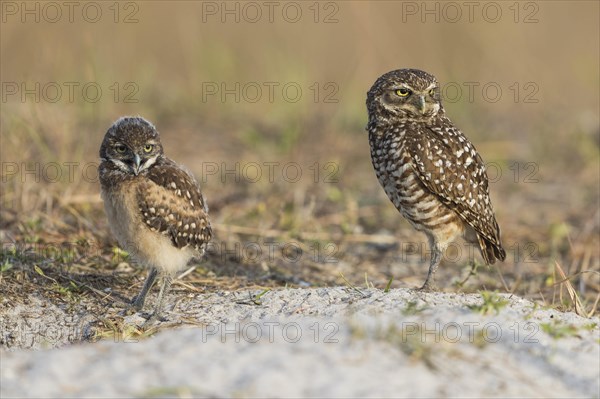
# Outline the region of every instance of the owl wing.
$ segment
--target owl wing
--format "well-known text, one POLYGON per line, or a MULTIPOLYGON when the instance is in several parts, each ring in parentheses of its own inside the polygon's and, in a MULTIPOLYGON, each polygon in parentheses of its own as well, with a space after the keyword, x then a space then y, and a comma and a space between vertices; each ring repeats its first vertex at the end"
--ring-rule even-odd
POLYGON ((435 126, 431 127, 423 127, 421 132, 409 136, 407 145, 413 168, 420 180, 430 192, 434 193, 444 204, 456 212, 459 217, 477 232, 484 257, 488 263, 493 263, 495 257, 502 260, 506 257, 500 239, 499 227, 495 218, 489 195, 488 180, 484 162, 473 146, 460 130, 452 126, 435 126), (485 249, 491 246, 491 253, 485 249))
POLYGON ((143 222, 151 229, 171 238, 172 244, 178 248, 184 248, 191 245, 200 252, 212 237, 212 231, 208 215, 208 210, 198 184, 192 175, 179 167, 173 162, 167 159, 161 161, 148 170, 148 180, 138 186, 137 199, 143 222))

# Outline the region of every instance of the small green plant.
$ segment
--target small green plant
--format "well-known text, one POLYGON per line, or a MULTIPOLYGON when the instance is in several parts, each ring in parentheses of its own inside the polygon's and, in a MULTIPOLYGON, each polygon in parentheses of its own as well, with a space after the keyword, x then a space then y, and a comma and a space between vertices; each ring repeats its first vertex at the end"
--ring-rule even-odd
MULTIPOLYGON (((43 271, 38 265, 34 265, 34 269, 36 273, 43 277, 48 278, 43 271)), ((56 282, 56 280, 52 279, 52 280, 56 282)))
POLYGON ((338 188, 334 186, 330 186, 332 187, 327 187, 326 194, 326 199, 335 203, 340 203, 344 200, 344 195, 342 191, 338 188))
POLYGON ((578 330, 575 326, 568 324, 561 323, 554 321, 550 323, 539 323, 542 330, 553 338, 556 339, 564 338, 577 335, 578 330))
POLYGON ((369 297, 365 293, 360 290, 354 285, 349 281, 348 281, 344 275, 340 272, 340 275, 342 279, 343 279, 347 286, 359 294, 364 298, 369 297))
POLYGON ((373 328, 369 328, 356 322, 349 323, 350 335, 354 340, 373 340, 382 342, 386 342, 397 348, 412 360, 424 362, 427 367, 431 369, 437 369, 433 361, 433 351, 434 347, 432 343, 427 341, 427 334, 424 334, 421 325, 414 323, 406 323, 399 326, 394 324, 387 325, 378 325, 373 328))
POLYGON ((3 273, 13 268, 13 264, 7 259, 0 265, 0 273, 3 273))
POLYGON ((474 331, 474 335, 473 336, 472 341, 475 346, 480 349, 484 348, 488 343, 487 337, 486 336, 484 330, 480 329, 478 329, 474 331))
POLYGON ((271 291, 270 289, 266 289, 261 292, 253 297, 253 300, 254 304, 259 305, 263 304, 262 303, 260 300, 260 298, 264 296, 267 292, 271 291))
POLYGON ((532 307, 531 308, 531 309, 524 317, 525 320, 529 320, 539 308, 540 307, 538 303, 536 302, 534 302, 532 307))
POLYGON ((418 302, 416 301, 411 301, 407 303, 406 307, 402 310, 402 314, 406 316, 414 315, 421 312, 427 308, 428 307, 424 305, 422 306, 418 306, 418 302))
POLYGON ((265 289, 261 292, 259 294, 253 295, 250 293, 248 293, 248 300, 236 301, 237 304, 251 305, 255 305, 259 306, 262 305, 262 301, 260 301, 260 297, 261 298, 268 292, 272 290, 268 289, 265 289))
POLYGON ((367 272, 364 273, 365 279, 365 283, 366 289, 373 289, 375 288, 373 283, 368 280, 368 276, 367 272))
POLYGON ((390 289, 392 283, 394 278, 393 279, 393 275, 389 280, 384 290, 384 293, 389 293, 390 289))
POLYGON ((75 302, 79 298, 77 294, 81 293, 81 288, 76 284, 72 281, 69 281, 68 285, 65 286, 60 284, 57 282, 52 285, 51 289, 55 292, 66 298, 69 302, 75 302))
POLYGON ((111 340, 115 342, 136 343, 152 336, 159 330, 159 326, 153 326, 147 329, 142 326, 138 326, 134 324, 127 324, 120 322, 116 322, 104 317, 100 317, 98 321, 103 323, 95 329, 92 341, 95 342, 101 340, 111 340))
POLYGON ((421 328, 418 324, 403 326, 399 328, 395 325, 390 325, 387 329, 376 331, 376 338, 389 342, 397 347, 405 354, 413 360, 419 360, 424 362, 426 366, 432 369, 436 369, 435 365, 432 358, 433 352, 433 346, 427 343, 421 328))
POLYGON ((483 302, 479 305, 470 305, 469 308, 474 311, 478 312, 483 315, 489 314, 493 312, 496 314, 509 303, 507 300, 500 298, 498 294, 494 292, 486 291, 481 291, 480 294, 482 297, 483 302))
POLYGON ((129 256, 128 252, 118 247, 113 247, 112 252, 113 254, 112 259, 112 263, 114 264, 118 264, 122 262, 127 260, 129 256))
POLYGON ((458 281, 454 282, 454 286, 458 288, 462 288, 467 282, 470 278, 477 275, 477 271, 481 264, 475 261, 471 262, 471 266, 470 270, 468 274, 462 281, 458 281))

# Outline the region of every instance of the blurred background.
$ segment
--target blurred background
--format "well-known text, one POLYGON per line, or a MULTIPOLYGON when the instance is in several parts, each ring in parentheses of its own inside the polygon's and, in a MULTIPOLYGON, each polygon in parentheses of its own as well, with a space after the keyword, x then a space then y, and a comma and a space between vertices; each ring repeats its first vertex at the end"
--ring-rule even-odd
POLYGON ((71 7, 58 2, 3 2, 0 45, 2 94, 0 127, 2 280, 6 292, 23 293, 26 283, 53 299, 72 302, 97 296, 85 287, 118 287, 127 297, 140 286, 146 273, 117 248, 105 220, 97 179, 98 149, 108 127, 121 115, 142 115, 158 126, 167 155, 190 169, 201 183, 211 211, 216 238, 206 259, 174 289, 182 292, 249 287, 360 285, 403 287, 418 287, 424 280, 429 262, 426 238, 413 230, 388 201, 372 170, 366 131, 365 94, 379 75, 397 68, 419 68, 434 74, 442 84, 446 112, 474 143, 488 165, 491 195, 508 255, 506 262, 489 267, 462 247, 451 247, 438 274, 438 284, 445 290, 471 292, 484 289, 513 292, 551 306, 573 309, 576 300, 567 291, 573 286, 588 313, 596 309, 600 287, 599 156, 600 142, 599 3, 586 1, 465 2, 371 2, 367 1, 279 2, 74 2, 71 7), (34 265, 54 280, 35 278, 34 265))

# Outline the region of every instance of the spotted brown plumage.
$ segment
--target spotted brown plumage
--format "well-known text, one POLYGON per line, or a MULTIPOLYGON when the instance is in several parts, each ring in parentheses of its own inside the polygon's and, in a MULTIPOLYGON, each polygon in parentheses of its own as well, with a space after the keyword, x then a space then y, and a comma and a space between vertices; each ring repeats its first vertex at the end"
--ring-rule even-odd
POLYGON ((137 199, 140 205, 139 209, 144 221, 152 231, 156 231, 169 237, 175 247, 181 249, 191 245, 196 251, 200 251, 210 239, 211 235, 210 225, 206 216, 208 212, 198 185, 193 177, 170 160, 165 159, 160 161, 157 165, 149 170, 147 175, 148 179, 138 186, 137 199))
POLYGON ((163 300, 175 273, 185 267, 192 257, 202 255, 212 236, 207 206, 197 182, 190 173, 164 155, 158 132, 152 124, 140 117, 125 117, 119 119, 108 129, 100 149, 101 161, 99 171, 102 195, 111 230, 121 246, 136 259, 150 268, 150 272, 142 290, 133 300, 133 307, 139 310, 143 307, 145 298, 157 275, 162 275, 163 281, 153 316, 160 316, 163 300))
POLYGON ((493 264, 496 259, 504 260, 506 255, 501 243, 499 226, 496 221, 489 195, 488 180, 483 160, 469 140, 446 116, 441 102, 439 85, 435 77, 423 71, 412 69, 402 69, 387 73, 378 79, 367 94, 367 106, 369 114, 368 130, 372 161, 379 181, 390 199, 401 213, 416 229, 425 233, 429 239, 432 255, 428 276, 422 288, 427 289, 433 288, 434 275, 441 259, 442 252, 452 240, 461 235, 469 242, 477 245, 486 263, 493 264))

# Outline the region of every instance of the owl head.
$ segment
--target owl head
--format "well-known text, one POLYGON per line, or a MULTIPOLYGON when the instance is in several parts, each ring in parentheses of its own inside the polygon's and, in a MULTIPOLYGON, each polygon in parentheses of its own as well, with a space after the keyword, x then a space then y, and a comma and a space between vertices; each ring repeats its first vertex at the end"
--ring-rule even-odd
POLYGON ((128 174, 138 175, 146 170, 154 164, 160 158, 164 156, 163 151, 158 132, 154 126, 142 117, 122 117, 115 122, 107 131, 100 149, 100 157, 102 162, 110 162, 114 164, 118 170, 128 174))
POLYGON ((387 73, 378 78, 367 94, 367 105, 370 122, 381 118, 389 120, 426 120, 440 113, 444 112, 442 108, 439 84, 434 76, 426 72, 415 69, 399 69, 387 73))

